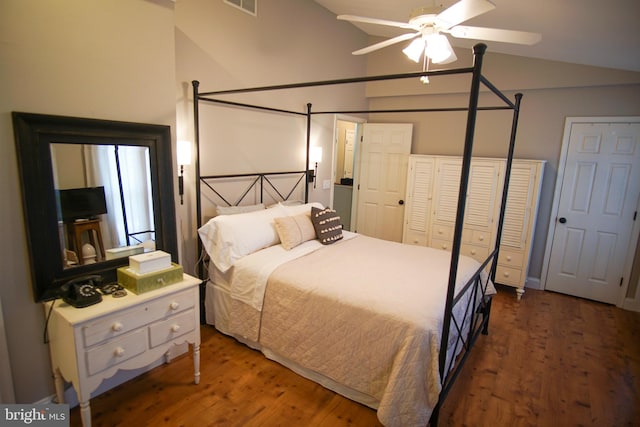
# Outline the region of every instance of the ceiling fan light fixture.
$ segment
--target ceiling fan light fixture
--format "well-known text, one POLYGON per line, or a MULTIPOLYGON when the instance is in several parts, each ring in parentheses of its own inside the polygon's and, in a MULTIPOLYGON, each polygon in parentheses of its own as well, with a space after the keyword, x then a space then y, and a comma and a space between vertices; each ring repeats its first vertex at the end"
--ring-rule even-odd
POLYGON ((425 43, 421 36, 413 40, 403 51, 403 52, 408 58, 417 63, 419 62, 421 56, 424 51, 425 47, 425 43))
POLYGON ((425 54, 430 58, 432 63, 442 63, 448 60, 453 54, 453 50, 446 36, 439 34, 433 34, 426 36, 426 41, 425 54))

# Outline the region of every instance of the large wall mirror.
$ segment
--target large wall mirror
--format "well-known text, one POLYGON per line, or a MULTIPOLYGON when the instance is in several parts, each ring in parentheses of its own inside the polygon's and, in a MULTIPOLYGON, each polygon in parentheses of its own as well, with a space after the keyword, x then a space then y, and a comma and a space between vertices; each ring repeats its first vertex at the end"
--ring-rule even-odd
POLYGON ((115 280, 116 268, 128 264, 128 256, 159 248, 171 254, 174 262, 178 259, 173 191, 170 130, 168 126, 13 112, 13 120, 23 197, 23 201, 35 301, 41 301, 56 298, 60 286, 72 278, 88 274, 100 274, 107 280, 115 280))

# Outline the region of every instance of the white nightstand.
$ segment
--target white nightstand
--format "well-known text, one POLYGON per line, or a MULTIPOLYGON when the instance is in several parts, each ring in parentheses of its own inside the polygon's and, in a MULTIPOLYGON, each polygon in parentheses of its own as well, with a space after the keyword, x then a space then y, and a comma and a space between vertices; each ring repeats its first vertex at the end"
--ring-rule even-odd
MULTIPOLYGON (((65 380, 72 383, 79 398, 82 421, 85 427, 91 427, 90 396, 104 380, 111 377, 120 369, 135 369, 147 366, 165 356, 171 347, 187 342, 192 344, 195 384, 199 383, 200 341, 199 286, 202 280, 184 274, 184 281, 138 295, 129 291, 127 296, 119 298, 104 296, 102 302, 85 308, 76 308, 56 299, 48 326, 49 343, 57 397, 61 404, 64 400, 63 389, 65 380)), ((46 302, 45 308, 47 315, 52 302, 46 302)))

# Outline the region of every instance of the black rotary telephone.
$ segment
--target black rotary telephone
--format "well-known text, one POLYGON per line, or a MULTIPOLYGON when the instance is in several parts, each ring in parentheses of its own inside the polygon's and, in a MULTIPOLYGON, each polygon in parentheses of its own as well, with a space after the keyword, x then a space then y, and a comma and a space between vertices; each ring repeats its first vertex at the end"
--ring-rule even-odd
POLYGON ((65 302, 77 308, 83 308, 98 303, 102 301, 102 296, 98 289, 102 283, 102 277, 98 275, 91 275, 87 276, 84 276, 73 279, 61 286, 61 296, 65 302))

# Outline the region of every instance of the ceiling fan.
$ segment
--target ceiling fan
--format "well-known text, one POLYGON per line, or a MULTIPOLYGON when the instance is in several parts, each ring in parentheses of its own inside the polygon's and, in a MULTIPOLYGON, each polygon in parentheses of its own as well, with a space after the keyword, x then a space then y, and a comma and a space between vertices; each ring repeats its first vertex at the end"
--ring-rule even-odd
POLYGON ((366 54, 400 42, 415 39, 403 51, 413 62, 418 62, 422 54, 426 54, 424 60, 439 64, 454 62, 457 58, 445 34, 458 38, 492 41, 530 45, 534 44, 541 40, 541 35, 537 33, 480 27, 458 25, 464 22, 494 9, 495 5, 487 0, 461 0, 451 6, 443 10, 443 6, 426 7, 418 8, 411 13, 408 22, 401 22, 350 15, 339 15, 336 19, 356 22, 389 26, 413 30, 413 32, 400 35, 383 41, 353 52, 354 55, 366 54))

